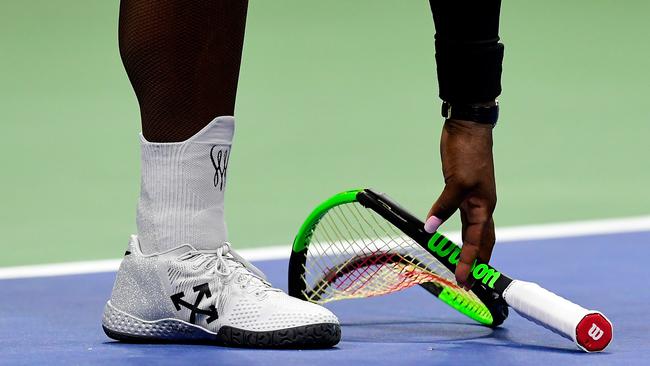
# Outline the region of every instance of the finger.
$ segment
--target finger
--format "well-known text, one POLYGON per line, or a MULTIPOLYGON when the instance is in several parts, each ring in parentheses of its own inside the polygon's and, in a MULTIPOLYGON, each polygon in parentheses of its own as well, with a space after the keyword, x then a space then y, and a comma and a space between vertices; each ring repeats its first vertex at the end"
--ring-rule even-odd
POLYGON ((463 245, 455 273, 458 284, 465 288, 470 288, 473 283, 473 278, 471 275, 472 266, 477 258, 486 263, 489 261, 495 240, 494 229, 494 225, 492 217, 493 208, 480 199, 472 198, 464 202, 461 207, 461 213, 463 245))
MULTIPOLYGON (((460 211, 460 215, 462 228, 465 228, 468 224, 467 213, 467 209, 465 205, 461 204, 460 211)), ((466 241, 465 232, 464 230, 461 230, 461 242, 463 243, 466 241)))
POLYGON ((466 194, 466 191, 458 185, 448 183, 439 197, 432 206, 427 216, 424 228, 427 233, 434 233, 439 227, 445 221, 458 209, 466 194))
POLYGON ((480 247, 479 258, 482 262, 489 263, 496 240, 495 239, 495 229, 494 222, 492 217, 490 217, 486 230, 483 231, 483 235, 480 247))
MULTIPOLYGON (((489 263, 491 256, 495 243, 495 231, 494 222, 491 216, 488 222, 488 230, 485 230, 482 238, 478 256, 479 260, 485 263, 489 263)), ((468 223, 466 211, 461 203, 460 215, 462 226, 465 227, 468 223)), ((462 242, 466 242, 465 232, 466 231, 462 231, 462 242)))
MULTIPOLYGON (((473 261, 469 262, 469 266, 465 265, 468 263, 463 262, 463 250, 465 250, 465 259, 468 255, 467 252, 477 250, 471 248, 472 244, 467 241, 465 228, 467 228, 469 224, 467 214, 469 207, 466 200, 465 202, 461 204, 460 211, 461 222, 463 230, 461 230, 461 239, 463 244, 463 248, 461 248, 461 256, 457 265, 455 273, 457 283, 463 288, 470 289, 473 284, 470 274, 473 261)), ((469 255, 471 261, 472 254, 469 255)))
POLYGON ((457 284, 464 289, 469 290, 473 283, 473 278, 470 276, 473 265, 479 254, 479 250, 480 248, 478 244, 474 242, 465 241, 462 246, 459 261, 456 267, 455 274, 457 284))

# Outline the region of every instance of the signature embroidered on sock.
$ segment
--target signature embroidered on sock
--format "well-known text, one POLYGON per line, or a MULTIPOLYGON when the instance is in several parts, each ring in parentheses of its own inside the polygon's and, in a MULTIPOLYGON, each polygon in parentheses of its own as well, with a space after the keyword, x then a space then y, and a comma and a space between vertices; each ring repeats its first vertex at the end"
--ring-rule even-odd
POLYGON ((215 149, 219 146, 213 145, 210 151, 210 158, 215 169, 215 172, 213 180, 214 186, 219 188, 220 191, 223 191, 224 186, 225 182, 228 163, 229 157, 229 149, 220 149, 215 153, 215 149))

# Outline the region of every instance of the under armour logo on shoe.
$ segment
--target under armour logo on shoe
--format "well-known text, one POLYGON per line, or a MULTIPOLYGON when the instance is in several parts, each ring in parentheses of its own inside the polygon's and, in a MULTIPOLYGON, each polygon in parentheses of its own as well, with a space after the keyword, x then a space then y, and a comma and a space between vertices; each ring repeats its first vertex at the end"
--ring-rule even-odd
POLYGON ((219 187, 220 191, 222 191, 225 183, 227 169, 229 157, 229 149, 219 149, 215 155, 215 150, 217 147, 217 145, 213 145, 210 151, 210 156, 215 172, 214 176, 213 181, 215 187, 219 187))
POLYGON ((214 305, 210 305, 208 309, 201 309, 198 307, 201 301, 204 297, 209 298, 212 296, 208 283, 205 283, 192 288, 197 295, 194 304, 189 303, 182 299, 184 296, 184 292, 180 292, 171 296, 171 299, 177 311, 180 311, 184 307, 192 311, 191 312, 189 322, 196 325, 196 314, 201 314, 209 316, 206 320, 208 324, 218 319, 218 313, 214 305))

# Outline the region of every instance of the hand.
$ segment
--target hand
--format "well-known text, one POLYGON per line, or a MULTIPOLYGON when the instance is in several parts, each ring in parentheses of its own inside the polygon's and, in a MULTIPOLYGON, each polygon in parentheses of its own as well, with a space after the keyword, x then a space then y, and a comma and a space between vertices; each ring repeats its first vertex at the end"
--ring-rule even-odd
POLYGON ((493 214, 497 202, 492 147, 493 143, 492 134, 493 126, 474 122, 448 119, 444 124, 440 144, 442 166, 445 183, 443 191, 429 212, 425 226, 427 232, 432 233, 458 209, 460 210, 462 225, 462 237, 463 245, 455 273, 456 281, 461 287, 469 289, 473 282, 470 275, 472 265, 477 258, 486 263, 489 261, 495 242, 493 214))

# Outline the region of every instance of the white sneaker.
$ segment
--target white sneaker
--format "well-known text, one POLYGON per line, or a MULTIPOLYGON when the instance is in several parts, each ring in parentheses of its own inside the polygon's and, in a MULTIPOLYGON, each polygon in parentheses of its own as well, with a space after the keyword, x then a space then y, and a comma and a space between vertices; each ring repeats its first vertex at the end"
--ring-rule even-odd
POLYGON ((137 237, 132 235, 130 243, 117 275, 111 298, 106 305, 102 321, 103 328, 106 334, 113 339, 134 342, 205 342, 229 346, 283 348, 318 348, 335 346, 340 340, 341 331, 337 318, 328 310, 323 307, 291 297, 280 290, 271 287, 260 271, 238 255, 226 244, 214 251, 199 251, 186 244, 162 253, 145 256, 140 250, 137 237))

